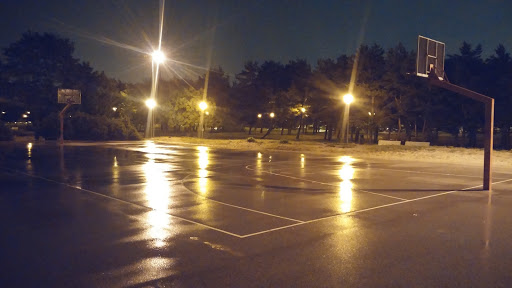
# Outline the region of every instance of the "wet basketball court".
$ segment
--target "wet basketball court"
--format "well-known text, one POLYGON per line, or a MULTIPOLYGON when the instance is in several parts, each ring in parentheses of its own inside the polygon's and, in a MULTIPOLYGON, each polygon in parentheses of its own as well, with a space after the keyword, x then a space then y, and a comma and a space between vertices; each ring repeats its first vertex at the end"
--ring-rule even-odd
POLYGON ((94 144, 78 143, 58 147, 55 143, 2 145, 0 155, 0 209, 2 237, 0 251, 5 287, 38 286, 99 287, 283 287, 287 286, 318 287, 363 286, 385 287, 479 286, 484 287, 506 287, 512 284, 510 243, 512 222, 512 171, 495 169, 493 176, 493 192, 481 191, 483 167, 406 161, 391 161, 358 158, 342 154, 325 155, 290 152, 244 152, 216 149, 200 146, 178 146, 148 142, 94 144))

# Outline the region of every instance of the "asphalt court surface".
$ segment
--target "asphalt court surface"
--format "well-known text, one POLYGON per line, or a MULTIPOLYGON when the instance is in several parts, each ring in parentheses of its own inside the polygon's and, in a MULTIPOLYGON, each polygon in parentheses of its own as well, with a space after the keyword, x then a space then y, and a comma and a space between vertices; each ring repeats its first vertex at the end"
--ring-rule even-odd
POLYGON ((454 286, 506 287, 511 283, 509 247, 512 197, 512 172, 505 168, 493 170, 493 192, 481 191, 483 167, 475 166, 359 158, 341 154, 323 155, 308 153, 223 150, 198 146, 183 146, 146 142, 112 143, 68 143, 60 148, 54 143, 5 145, 1 147, 0 182, 0 228, 6 235, 0 242, 3 258, 0 262, 7 278, 6 287, 34 286, 113 287, 163 287, 167 285, 185 287, 246 286, 339 287, 340 282, 350 286, 395 287, 427 287, 454 286))
MULTIPOLYGON (((22 173, 26 176, 54 182, 96 195, 105 195, 111 200, 145 207, 236 237, 243 238, 297 226, 337 216, 358 213, 375 209, 392 209, 398 205, 467 190, 481 190, 482 167, 461 167, 457 165, 421 163, 397 161, 364 160, 345 155, 321 156, 290 152, 237 152, 213 149, 200 146, 186 147, 147 142, 138 144, 74 145, 43 152, 42 159, 31 155, 31 161, 42 161, 28 165, 22 163, 8 169, 22 173)), ((494 172, 495 189, 512 180, 512 173, 494 172)))

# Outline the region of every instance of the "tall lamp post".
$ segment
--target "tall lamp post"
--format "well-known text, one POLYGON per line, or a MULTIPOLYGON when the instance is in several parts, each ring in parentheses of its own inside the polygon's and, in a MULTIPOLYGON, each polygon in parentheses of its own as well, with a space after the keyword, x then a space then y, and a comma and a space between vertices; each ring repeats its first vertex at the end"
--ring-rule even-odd
POLYGON ((261 118, 262 118, 262 114, 260 113, 258 114, 257 115, 258 119, 257 123, 258 122, 260 126, 260 133, 262 133, 263 125, 261 118))
POLYGON ((153 109, 156 105, 156 97, 158 84, 159 66, 164 62, 166 58, 164 53, 160 49, 155 51, 151 54, 152 62, 152 84, 151 88, 150 101, 151 99, 153 104, 147 105, 149 104, 146 100, 146 104, 149 108, 148 115, 148 128, 146 133, 146 137, 154 137, 154 113, 153 109), (151 105, 154 107, 149 106, 151 105))
POLYGON ((303 117, 306 110, 303 106, 300 110, 301 111, 299 127, 296 135, 296 140, 299 140, 300 134, 301 129, 303 129, 303 117))
POLYGON ((145 103, 149 110, 148 111, 148 115, 153 118, 151 118, 149 124, 150 122, 150 124, 146 132, 146 136, 147 138, 151 138, 154 137, 154 117, 153 110, 156 106, 156 102, 154 99, 150 98, 145 101, 145 103))
POLYGON ((354 100, 354 99, 353 95, 349 94, 345 94, 343 97, 343 101, 345 104, 345 110, 342 128, 342 132, 344 136, 345 134, 345 142, 348 143, 349 127, 349 121, 350 105, 354 100))
POLYGON ((200 122, 198 130, 199 132, 198 131, 199 138, 203 138, 204 130, 204 112, 207 108, 208 107, 206 102, 203 101, 199 103, 199 107, 201 110, 200 118, 200 122))

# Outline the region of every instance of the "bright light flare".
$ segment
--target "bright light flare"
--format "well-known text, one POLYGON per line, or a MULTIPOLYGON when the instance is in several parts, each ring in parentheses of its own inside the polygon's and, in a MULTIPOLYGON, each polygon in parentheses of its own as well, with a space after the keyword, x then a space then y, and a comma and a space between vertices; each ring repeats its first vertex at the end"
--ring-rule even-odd
POLYGON ((272 118, 276 117, 275 116, 275 115, 272 111, 270 114, 271 119, 272 118))
POLYGON ((340 178, 345 181, 348 181, 353 179, 355 170, 350 164, 344 164, 340 170, 339 171, 340 178))
POLYGON ((147 99, 145 102, 146 106, 150 109, 152 109, 156 107, 156 101, 153 99, 147 99))
POLYGON ((198 148, 197 146, 198 154, 198 164, 199 168, 198 173, 199 179, 198 183, 199 185, 199 189, 200 193, 204 195, 208 192, 209 188, 208 183, 208 172, 207 168, 209 163, 209 157, 208 148, 203 146, 199 146, 198 148))
POLYGON ((341 156, 339 159, 340 162, 347 163, 352 163, 354 160, 355 159, 350 156, 341 156))
POLYGON ((203 112, 206 108, 207 109, 208 106, 206 102, 203 101, 199 103, 199 107, 203 112))
POLYGON ((303 107, 301 109, 302 114, 303 113, 307 110, 303 107))
POLYGON ((257 116, 258 118, 262 118, 262 114, 258 114, 257 116))
POLYGON ((28 153, 28 158, 31 158, 33 144, 32 143, 28 143, 27 146, 27 151, 28 149, 27 155, 28 153))
POLYGON ((342 181, 341 183, 340 181, 339 191, 340 203, 341 201, 340 209, 342 213, 347 213, 351 211, 352 205, 353 194, 352 190, 353 188, 353 184, 349 181, 342 181))
POLYGON ((344 103, 349 104, 351 104, 354 100, 354 98, 352 94, 345 94, 343 97, 343 99, 344 103))
POLYGON ((152 61, 158 64, 159 64, 163 63, 166 59, 166 57, 164 53, 160 50, 155 50, 151 55, 152 57, 152 61))

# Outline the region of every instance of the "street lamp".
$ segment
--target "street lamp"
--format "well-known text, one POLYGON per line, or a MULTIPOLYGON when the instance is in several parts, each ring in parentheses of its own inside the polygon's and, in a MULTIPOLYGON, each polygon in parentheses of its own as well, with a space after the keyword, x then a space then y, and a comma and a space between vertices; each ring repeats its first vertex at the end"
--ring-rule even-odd
POLYGON ((152 61, 158 64, 159 64, 163 63, 166 59, 165 54, 160 50, 156 50, 151 54, 152 57, 152 61))
POLYGON ((274 112, 271 112, 270 114, 270 118, 274 118, 275 116, 274 112))
POLYGON ((345 108, 344 119, 342 127, 342 131, 346 138, 346 143, 348 143, 349 127, 349 121, 350 105, 354 100, 354 99, 353 95, 349 94, 345 94, 343 97, 343 101, 345 104, 345 108))
POLYGON ((150 54, 152 59, 152 82, 150 98, 146 102, 146 104, 149 109, 148 114, 147 125, 148 129, 147 130, 146 137, 154 137, 154 118, 155 118, 154 114, 153 109, 156 105, 156 98, 158 83, 159 65, 164 62, 166 58, 164 53, 159 49, 154 51, 150 54))
POLYGON ((207 109, 207 103, 203 101, 199 103, 199 106, 202 111, 205 111, 203 110, 207 109))
POLYGON ((151 99, 147 99, 145 102, 146 106, 151 110, 156 107, 156 102, 155 100, 150 98, 151 99))
POLYGON ((146 137, 150 138, 154 137, 154 115, 152 110, 156 107, 156 101, 152 98, 150 98, 146 100, 145 103, 149 110, 148 113, 148 122, 149 120, 148 130, 146 134, 146 137))
POLYGON ((203 101, 199 103, 199 108, 201 109, 200 120, 199 129, 199 133, 198 131, 199 138, 203 138, 204 128, 204 112, 207 108, 208 106, 206 102, 203 101))
POLYGON ((303 120, 304 114, 306 110, 306 108, 302 107, 300 108, 300 112, 301 110, 300 119, 299 125, 296 136, 296 140, 299 140, 300 134, 301 129, 303 129, 303 120))

